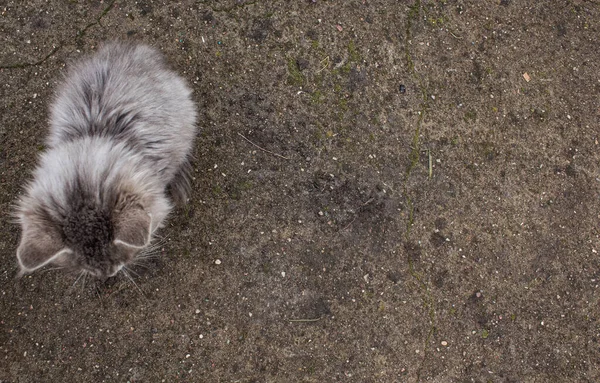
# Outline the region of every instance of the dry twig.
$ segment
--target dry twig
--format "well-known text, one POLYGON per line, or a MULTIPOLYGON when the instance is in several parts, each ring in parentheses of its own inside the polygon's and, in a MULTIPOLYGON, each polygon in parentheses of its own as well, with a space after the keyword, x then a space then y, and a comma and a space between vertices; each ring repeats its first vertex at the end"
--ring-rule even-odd
POLYGON ((288 160, 289 160, 289 158, 284 156, 270 151, 259 146, 250 140, 240 133, 238 132, 237 134, 245 140, 260 150, 275 156, 281 158, 288 160))

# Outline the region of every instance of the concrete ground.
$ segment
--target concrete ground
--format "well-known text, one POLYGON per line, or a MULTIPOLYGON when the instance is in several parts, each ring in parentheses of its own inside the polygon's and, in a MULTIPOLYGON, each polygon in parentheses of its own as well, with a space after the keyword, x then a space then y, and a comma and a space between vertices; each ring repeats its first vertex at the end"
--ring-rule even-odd
POLYGON ((600 3, 596 0, 458 0, 134 1, 2 1, 0 8, 0 382, 600 382, 600 258, 600 3), (162 255, 130 281, 124 277, 83 283, 54 269, 15 279, 19 229, 8 216, 35 164, 47 131, 48 105, 66 64, 94 51, 106 39, 139 40, 161 48, 174 68, 191 82, 200 111, 193 196, 188 206, 175 211, 163 232, 162 255))

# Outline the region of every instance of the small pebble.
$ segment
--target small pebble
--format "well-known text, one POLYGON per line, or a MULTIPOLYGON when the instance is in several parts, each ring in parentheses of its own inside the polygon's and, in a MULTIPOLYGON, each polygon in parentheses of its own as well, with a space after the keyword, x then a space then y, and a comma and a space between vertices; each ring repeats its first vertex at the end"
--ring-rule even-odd
POLYGON ((400 93, 404 94, 406 92, 406 88, 405 85, 401 84, 399 87, 399 89, 400 93))
POLYGON ((220 265, 221 264, 221 260, 220 259, 216 259, 215 262, 216 265, 220 265))
POLYGON ((199 314, 201 311, 198 309, 196 309, 195 312, 195 314, 199 314))
POLYGON ((442 341, 441 344, 443 346, 447 346, 448 345, 447 341, 442 341))
POLYGON ((282 271, 281 273, 282 277, 285 277, 286 275, 285 271, 282 271))

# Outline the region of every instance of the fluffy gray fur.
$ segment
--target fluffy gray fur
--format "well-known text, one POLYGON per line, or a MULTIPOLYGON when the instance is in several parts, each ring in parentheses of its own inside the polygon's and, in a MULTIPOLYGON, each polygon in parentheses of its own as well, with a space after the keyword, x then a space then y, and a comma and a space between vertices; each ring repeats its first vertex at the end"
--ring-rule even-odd
POLYGON ((53 264, 102 278, 113 276, 148 247, 156 230, 161 226, 172 208, 167 192, 168 187, 181 199, 185 199, 189 186, 188 174, 190 167, 188 160, 196 133, 196 108, 190 96, 191 92, 181 77, 168 69, 159 51, 144 45, 110 43, 105 45, 92 57, 74 66, 68 72, 51 107, 50 130, 47 149, 42 155, 34 175, 18 205, 16 214, 22 229, 22 237, 17 253, 21 274, 28 273, 49 264, 53 264))

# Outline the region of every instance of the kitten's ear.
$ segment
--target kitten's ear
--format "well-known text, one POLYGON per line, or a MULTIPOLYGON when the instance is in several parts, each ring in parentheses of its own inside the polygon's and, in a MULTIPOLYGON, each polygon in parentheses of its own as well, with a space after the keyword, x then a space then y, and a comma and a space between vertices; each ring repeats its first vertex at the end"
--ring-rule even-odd
POLYGON ((17 250, 17 257, 20 268, 19 275, 23 275, 34 271, 37 269, 54 262, 60 261, 72 251, 67 248, 65 248, 59 239, 54 237, 52 234, 36 228, 29 228, 24 230, 20 245, 17 250))
POLYGON ((117 216, 115 224, 115 244, 122 244, 129 247, 138 248, 144 248, 150 241, 150 234, 152 218, 150 214, 140 207, 131 207, 119 213, 117 216))

